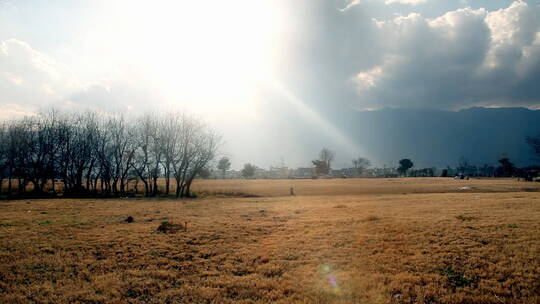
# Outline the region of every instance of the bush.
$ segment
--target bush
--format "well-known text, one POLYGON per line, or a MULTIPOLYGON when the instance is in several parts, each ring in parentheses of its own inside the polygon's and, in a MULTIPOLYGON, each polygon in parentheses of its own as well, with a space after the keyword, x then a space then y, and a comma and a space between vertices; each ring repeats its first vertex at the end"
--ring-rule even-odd
POLYGON ((449 284, 453 287, 461 287, 470 286, 474 281, 473 279, 465 277, 463 273, 452 268, 454 267, 451 266, 446 266, 439 269, 439 270, 441 274, 446 276, 449 284))
POLYGON ((186 230, 186 227, 180 224, 175 224, 167 221, 163 221, 157 229, 158 232, 165 233, 175 233, 181 230, 186 230))

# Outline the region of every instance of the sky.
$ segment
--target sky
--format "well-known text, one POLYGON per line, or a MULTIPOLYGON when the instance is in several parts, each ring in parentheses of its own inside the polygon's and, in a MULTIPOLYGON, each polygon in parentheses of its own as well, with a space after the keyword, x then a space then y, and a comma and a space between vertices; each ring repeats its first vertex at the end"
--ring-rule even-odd
POLYGON ((9 119, 33 114, 51 106, 68 110, 92 109, 117 113, 140 113, 150 110, 184 110, 204 119, 222 133, 225 141, 221 153, 230 157, 235 169, 249 161, 263 167, 283 163, 291 167, 308 166, 323 146, 336 151, 336 166, 346 166, 353 157, 364 156, 382 162, 369 148, 354 139, 354 131, 343 127, 355 111, 374 111, 387 108, 455 111, 472 107, 511 107, 540 108, 540 1, 462 0, 233 0, 229 1, 39 0, 0 0, 0 119, 9 119))

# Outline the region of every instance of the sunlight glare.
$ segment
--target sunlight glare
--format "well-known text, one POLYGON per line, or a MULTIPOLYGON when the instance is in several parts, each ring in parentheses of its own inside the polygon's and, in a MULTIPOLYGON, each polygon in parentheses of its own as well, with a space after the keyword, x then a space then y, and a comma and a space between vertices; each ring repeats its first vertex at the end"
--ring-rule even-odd
POLYGON ((279 17, 275 1, 254 1, 244 0, 222 1, 130 1, 113 1, 106 9, 107 14, 101 16, 93 36, 106 50, 102 51, 109 56, 116 56, 117 60, 127 65, 136 65, 146 74, 146 78, 159 87, 163 96, 178 103, 190 103, 201 111, 221 111, 236 112, 245 110, 253 96, 258 83, 265 80, 265 75, 271 75, 275 57, 274 50, 278 42, 282 21, 279 17))

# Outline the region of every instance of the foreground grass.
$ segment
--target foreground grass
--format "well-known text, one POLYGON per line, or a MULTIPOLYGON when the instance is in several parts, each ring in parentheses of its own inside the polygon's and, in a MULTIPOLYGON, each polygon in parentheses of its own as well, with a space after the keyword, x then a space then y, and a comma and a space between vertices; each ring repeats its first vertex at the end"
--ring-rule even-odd
POLYGON ((193 187, 195 191, 213 194, 232 194, 238 196, 248 196, 252 195, 263 196, 288 196, 292 186, 296 195, 305 196, 313 196, 360 195, 418 193, 459 193, 463 192, 472 193, 519 192, 540 192, 540 183, 520 182, 516 179, 490 178, 476 178, 468 180, 455 180, 451 178, 349 178, 343 179, 338 178, 334 179, 319 179, 315 180, 307 179, 285 179, 277 180, 255 179, 244 180, 230 179, 223 180, 219 179, 195 180, 193 187))
POLYGON ((187 201, 161 200, 43 200, 0 202, 0 303, 127 303, 252 303, 263 302, 300 303, 540 303, 540 196, 533 192, 485 193, 447 193, 413 194, 410 188, 407 194, 329 195, 313 196, 232 198, 209 198, 187 201), (182 228, 170 233, 159 233, 156 229, 165 222, 178 224, 182 228), (123 221, 129 216, 135 219, 131 224, 123 221))

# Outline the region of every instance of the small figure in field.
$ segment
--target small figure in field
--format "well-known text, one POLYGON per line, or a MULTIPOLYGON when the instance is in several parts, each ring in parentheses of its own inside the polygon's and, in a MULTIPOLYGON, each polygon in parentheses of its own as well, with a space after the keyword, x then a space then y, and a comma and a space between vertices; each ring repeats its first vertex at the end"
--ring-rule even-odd
POLYGON ((292 186, 290 189, 290 194, 291 196, 296 195, 294 193, 294 189, 292 186))

